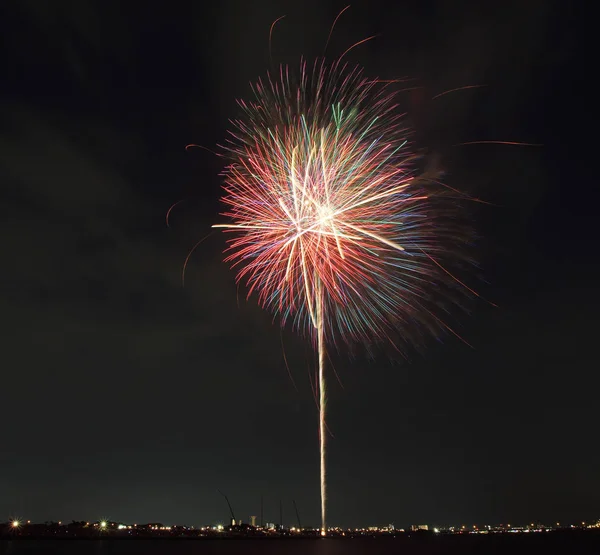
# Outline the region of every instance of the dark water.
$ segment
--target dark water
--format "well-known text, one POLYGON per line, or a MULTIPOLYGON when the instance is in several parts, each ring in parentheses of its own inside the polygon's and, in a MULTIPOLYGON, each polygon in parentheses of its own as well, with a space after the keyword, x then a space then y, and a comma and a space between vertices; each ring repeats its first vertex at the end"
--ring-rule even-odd
POLYGON ((0 555, 6 555, 396 555, 515 555, 519 554, 536 555, 560 554, 571 555, 600 555, 600 537, 546 537, 442 537, 423 540, 386 538, 341 540, 336 539, 284 540, 50 540, 44 541, 32 540, 0 541, 0 555))

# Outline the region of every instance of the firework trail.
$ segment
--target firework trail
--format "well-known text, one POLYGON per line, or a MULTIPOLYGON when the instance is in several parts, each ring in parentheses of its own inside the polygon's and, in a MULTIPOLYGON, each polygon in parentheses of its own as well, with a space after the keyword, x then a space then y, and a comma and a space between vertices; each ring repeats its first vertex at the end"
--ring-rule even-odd
POLYGON ((400 114, 390 82, 366 79, 360 69, 339 60, 329 66, 322 59, 309 66, 303 61, 296 75, 286 66, 253 85, 254 100, 239 102, 243 117, 232 122, 234 127, 224 149, 229 162, 224 172, 225 223, 214 226, 231 233, 226 259, 237 271, 237 279, 248 283, 248 297, 256 291, 260 304, 313 339, 318 356, 318 391, 322 535, 326 533, 326 388, 325 365, 326 345, 359 342, 368 346, 400 335, 405 342, 418 341, 425 331, 436 333, 447 326, 435 315, 461 283, 446 269, 443 260, 452 259, 463 238, 456 225, 454 200, 461 196, 454 189, 446 188, 432 176, 417 174, 418 158, 411 149, 410 134, 400 114))

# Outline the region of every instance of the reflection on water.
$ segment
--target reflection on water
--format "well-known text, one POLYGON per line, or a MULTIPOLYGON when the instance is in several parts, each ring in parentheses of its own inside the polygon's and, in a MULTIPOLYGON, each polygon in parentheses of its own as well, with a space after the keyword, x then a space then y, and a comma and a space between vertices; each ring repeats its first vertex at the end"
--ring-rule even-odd
POLYGON ((394 538, 319 539, 267 540, 63 540, 48 540, 44 541, 24 540, 0 541, 0 555, 493 555, 531 555, 539 553, 546 555, 557 553, 564 555, 587 554, 600 555, 600 534, 503 534, 497 536, 469 535, 394 538))
POLYGON ((327 539, 310 539, 304 540, 156 540, 50 540, 43 541, 25 540, 0 542, 0 554, 5 555, 363 555, 393 555, 401 552, 405 555, 413 553, 427 553, 422 551, 413 551, 406 545, 400 551, 400 543, 393 540, 349 540, 327 539))

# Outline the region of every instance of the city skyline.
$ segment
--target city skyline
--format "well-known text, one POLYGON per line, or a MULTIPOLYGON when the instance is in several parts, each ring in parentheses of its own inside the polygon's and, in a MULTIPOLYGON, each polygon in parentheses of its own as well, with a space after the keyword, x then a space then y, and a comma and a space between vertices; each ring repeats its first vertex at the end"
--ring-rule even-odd
MULTIPOLYGON (((313 532, 319 537, 321 529, 319 524, 304 526, 300 523, 287 525, 277 522, 266 522, 262 524, 253 524, 249 522, 256 516, 251 514, 246 521, 230 519, 230 523, 215 519, 212 523, 195 525, 176 523, 166 524, 157 520, 146 522, 132 523, 104 518, 90 521, 82 520, 33 522, 29 520, 12 518, 5 522, 0 521, 0 529, 3 525, 5 530, 21 531, 27 528, 37 528, 41 526, 50 529, 63 528, 79 528, 94 529, 99 532, 122 532, 130 530, 149 531, 160 533, 181 530, 201 532, 231 532, 239 530, 274 532, 313 532)), ((545 523, 536 520, 525 523, 461 524, 414 524, 397 526, 393 523, 363 526, 354 528, 333 525, 328 527, 328 531, 342 532, 346 531, 365 533, 373 532, 382 533, 399 533, 422 532, 468 534, 476 534, 514 532, 520 533, 536 531, 571 530, 577 529, 586 530, 600 530, 600 519, 593 519, 574 523, 557 522, 545 523)))

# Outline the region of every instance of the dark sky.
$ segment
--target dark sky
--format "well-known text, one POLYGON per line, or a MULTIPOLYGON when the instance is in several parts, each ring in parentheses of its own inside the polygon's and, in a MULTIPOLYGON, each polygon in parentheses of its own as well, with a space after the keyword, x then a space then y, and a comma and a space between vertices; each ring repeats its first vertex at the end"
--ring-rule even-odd
MULTIPOLYGON (((210 237, 193 255, 183 289, 180 270, 190 248, 218 221, 221 160, 202 150, 184 151, 188 142, 212 147, 225 137, 229 118, 238 115, 234 99, 249 96, 249 83, 269 69, 268 34, 271 21, 286 13, 273 38, 273 61, 296 64, 300 56, 320 56, 333 18, 347 4, 335 1, 240 0, 146 3, 23 0, 3 3, 0 16, 3 34, 0 146, 2 264, 0 298, 2 321, 0 416, 4 425, 0 454, 0 519, 13 515, 36 520, 98 519, 197 524, 227 520, 228 511, 216 488, 226 491, 239 517, 258 514, 260 495, 265 494, 265 520, 278 520, 278 499, 283 499, 285 524, 293 524, 293 498, 305 524, 319 524, 317 416, 308 380, 314 364, 308 342, 279 326, 241 291, 238 305, 234 275, 222 261, 223 236, 210 237), (181 199, 169 229, 163 220, 169 205, 181 199), (281 337, 298 390, 293 386, 283 363, 281 337)), ((358 0, 338 23, 328 53, 334 57, 363 37, 381 35, 348 56, 379 78, 415 77, 422 88, 403 97, 420 144, 441 159, 447 182, 496 204, 473 209, 481 239, 476 254, 482 269, 470 282, 499 307, 472 300, 458 326, 473 350, 450 336, 395 364, 383 353, 375 358, 334 356, 344 389, 331 379, 329 472, 331 525, 553 521, 597 518, 600 496, 596 354, 599 268, 594 213, 599 197, 583 145, 591 124, 583 99, 586 70, 579 39, 584 30, 577 2, 540 1, 472 2, 358 0), (542 148, 486 145, 455 147, 456 142, 504 139, 544 144, 542 148), (438 92, 474 83, 487 86, 430 100, 438 92)))

